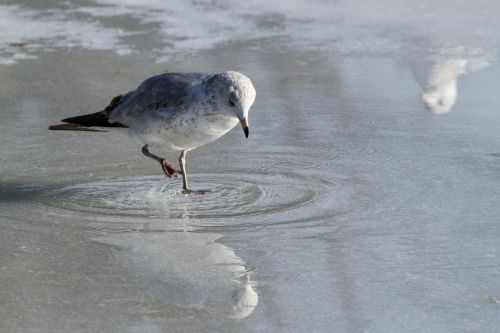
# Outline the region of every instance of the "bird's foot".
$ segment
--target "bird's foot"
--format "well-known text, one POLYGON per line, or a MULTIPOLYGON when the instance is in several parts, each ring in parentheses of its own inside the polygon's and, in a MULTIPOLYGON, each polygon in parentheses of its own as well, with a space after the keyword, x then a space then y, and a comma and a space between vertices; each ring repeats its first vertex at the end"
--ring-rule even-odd
POLYGON ((162 169, 167 177, 171 178, 172 177, 177 177, 177 174, 182 174, 182 171, 178 170, 177 170, 167 161, 163 159, 162 159, 160 163, 162 169))
POLYGON ((183 189, 182 193, 185 194, 199 194, 203 195, 209 192, 211 192, 212 191, 208 189, 200 190, 183 189))

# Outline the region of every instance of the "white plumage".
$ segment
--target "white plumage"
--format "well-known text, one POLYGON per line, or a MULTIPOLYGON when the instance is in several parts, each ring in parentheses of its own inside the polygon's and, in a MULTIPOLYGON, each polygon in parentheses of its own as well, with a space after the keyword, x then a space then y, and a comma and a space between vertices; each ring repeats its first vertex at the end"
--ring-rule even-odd
POLYGON ((148 78, 136 89, 114 98, 103 111, 87 115, 64 119, 65 124, 51 126, 50 129, 69 130, 81 130, 88 127, 128 127, 131 134, 144 143, 143 153, 159 162, 166 175, 170 177, 180 173, 183 177, 183 188, 185 193, 194 192, 188 188, 185 167, 186 152, 218 139, 240 122, 248 138, 248 112, 256 97, 256 92, 249 78, 238 72, 230 71, 216 74, 202 73, 165 73, 148 78), (149 152, 148 145, 159 146, 182 152, 179 160, 181 170, 176 170, 169 162, 149 152))

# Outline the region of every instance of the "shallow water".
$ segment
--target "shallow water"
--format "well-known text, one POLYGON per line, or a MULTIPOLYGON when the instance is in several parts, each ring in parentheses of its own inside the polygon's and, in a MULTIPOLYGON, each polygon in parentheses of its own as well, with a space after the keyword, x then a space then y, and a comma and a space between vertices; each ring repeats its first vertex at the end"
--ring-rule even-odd
MULTIPOLYGON (((0 7, 0 16, 26 27, 1 34, 0 126, 0 291, 2 332, 61 331, 187 332, 192 331, 241 332, 248 331, 495 332, 500 325, 500 263, 498 258, 500 246, 500 138, 497 48, 493 37, 499 30, 492 19, 500 6, 441 1, 407 8, 386 0, 370 7, 339 2, 326 5, 329 10, 306 13, 304 4, 243 7, 224 2, 178 4, 171 10, 160 1, 150 1, 140 10, 130 2, 103 1, 72 3, 52 1, 40 8, 37 2, 10 1, 0 7), (216 142, 189 153, 187 164, 192 188, 213 190, 205 195, 181 195, 181 179, 165 179, 158 165, 142 156, 139 145, 121 133, 48 132, 46 127, 64 117, 101 109, 112 97, 137 85, 144 77, 166 70, 184 71, 237 69, 252 77, 258 96, 250 114, 251 134, 248 140, 238 128, 216 142), (188 16, 199 24, 191 30, 177 28, 178 17, 188 16), (205 32, 204 9, 219 20, 205 32), (463 22, 476 24, 477 30, 458 29, 463 22), (64 31, 76 26, 81 29, 62 38, 64 31), (235 16, 239 27, 227 32, 235 16)), ((174 162, 176 154, 160 152, 174 162)))

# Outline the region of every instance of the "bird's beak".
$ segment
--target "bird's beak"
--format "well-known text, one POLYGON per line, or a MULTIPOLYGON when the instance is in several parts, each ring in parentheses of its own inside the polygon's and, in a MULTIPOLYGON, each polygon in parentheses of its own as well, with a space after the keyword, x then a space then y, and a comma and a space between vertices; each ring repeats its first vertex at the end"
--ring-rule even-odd
POLYGON ((241 119, 240 118, 240 122, 246 137, 247 139, 249 135, 248 119, 249 118, 245 117, 241 119))

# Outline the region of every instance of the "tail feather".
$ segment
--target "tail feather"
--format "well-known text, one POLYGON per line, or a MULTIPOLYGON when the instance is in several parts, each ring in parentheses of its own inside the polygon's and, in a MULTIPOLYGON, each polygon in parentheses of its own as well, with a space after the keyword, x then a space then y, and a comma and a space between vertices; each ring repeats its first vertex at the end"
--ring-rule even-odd
POLYGON ((88 127, 128 127, 124 125, 116 122, 114 123, 109 122, 109 115, 112 110, 121 102, 121 95, 113 98, 109 105, 103 110, 95 113, 84 115, 72 117, 61 120, 63 122, 67 124, 60 124, 49 126, 49 130, 62 130, 85 131, 95 131, 104 132, 101 130, 91 129, 88 127))
POLYGON ((108 113, 104 111, 100 111, 95 113, 84 115, 64 119, 61 121, 67 123, 76 124, 87 127, 91 127, 95 126, 100 127, 125 127, 119 123, 110 123, 108 120, 108 113))
POLYGON ((61 124, 53 125, 49 126, 49 130, 60 130, 79 131, 87 131, 102 132, 106 132, 104 131, 92 128, 82 126, 77 124, 67 123, 63 123, 61 124))

